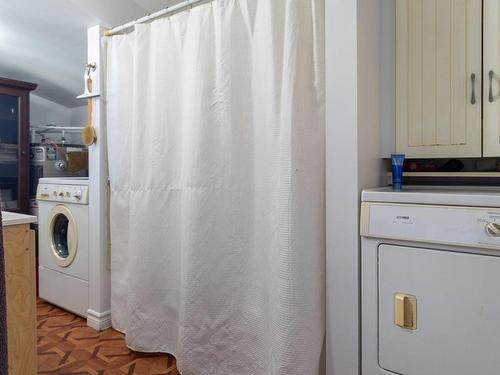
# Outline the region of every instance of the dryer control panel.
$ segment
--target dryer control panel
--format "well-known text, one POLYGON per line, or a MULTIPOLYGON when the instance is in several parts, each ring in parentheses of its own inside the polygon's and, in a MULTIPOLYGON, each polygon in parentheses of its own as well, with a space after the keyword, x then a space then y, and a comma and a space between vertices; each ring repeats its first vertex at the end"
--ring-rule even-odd
POLYGON ((37 201, 48 201, 66 203, 88 205, 88 186, 84 185, 67 185, 43 184, 39 184, 37 191, 37 201))
POLYGON ((500 249, 500 209, 498 208, 420 205, 363 202, 361 212, 361 236, 370 237, 450 245, 470 247, 489 248, 500 249))

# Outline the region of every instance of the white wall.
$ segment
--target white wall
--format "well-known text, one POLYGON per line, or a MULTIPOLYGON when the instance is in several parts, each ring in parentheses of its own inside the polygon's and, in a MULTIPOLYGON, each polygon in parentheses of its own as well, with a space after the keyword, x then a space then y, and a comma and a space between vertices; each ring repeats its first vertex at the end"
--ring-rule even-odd
POLYGON ((81 106, 70 108, 46 99, 32 93, 30 97, 30 125, 39 125, 54 124, 60 126, 85 126, 87 113, 85 104, 83 101, 81 106))
MULTIPOLYGON (((50 124, 61 126, 83 126, 86 122, 86 107, 77 107, 69 108, 41 97, 35 94, 30 94, 30 126, 38 126, 50 124)), ((73 143, 80 143, 80 135, 77 133, 67 133, 65 135, 68 142, 73 143)), ((56 134, 51 134, 49 135, 55 142, 60 142, 60 135, 56 134)), ((36 139, 38 142, 39 138, 36 139)))
POLYGON ((380 130, 381 108, 381 86, 380 21, 380 0, 326 0, 326 7, 326 131, 326 141, 327 263, 327 375, 354 375, 360 372, 359 280, 360 276, 359 247, 359 206, 360 192, 363 188, 379 186, 382 181, 382 168, 380 142, 380 130))
POLYGON ((395 25, 396 9, 395 0, 380 0, 380 18, 381 20, 379 33, 380 63, 380 86, 381 90, 380 103, 381 144, 381 153, 382 157, 389 157, 395 150, 395 140, 396 136, 395 127, 395 86, 396 77, 395 72, 396 68, 395 53, 395 25))
MULTIPOLYGON (((109 201, 108 178, 106 146, 106 119, 104 95, 92 98, 92 119, 98 141, 89 147, 89 230, 91 234, 89 241, 89 305, 87 313, 87 324, 96 329, 104 329, 110 327, 111 323, 110 305, 111 301, 111 284, 109 264, 110 260, 109 221, 109 201)), ((93 91, 105 93, 105 62, 106 52, 105 47, 101 42, 104 35, 104 28, 100 26, 95 26, 88 29, 87 61, 97 63, 97 68, 93 75, 93 91)))
POLYGON ((30 96, 30 125, 40 125, 53 124, 63 126, 68 126, 70 115, 69 108, 38 96, 32 93, 30 96))
POLYGON ((69 126, 85 126, 87 122, 87 109, 86 105, 82 105, 84 106, 74 107, 69 109, 69 126))
POLYGON ((358 322, 358 250, 356 241, 357 233, 358 162, 357 147, 357 24, 356 16, 357 6, 356 1, 332 0, 325 3, 325 27, 326 109, 326 225, 327 309, 327 337, 326 341, 327 361, 327 375, 357 374, 359 369, 358 352, 359 343, 358 322))
POLYGON ((380 187, 383 181, 383 165, 381 159, 381 148, 382 140, 387 138, 382 125, 382 119, 390 115, 394 106, 387 105, 391 95, 388 89, 388 73, 386 64, 387 60, 386 51, 380 48, 386 41, 385 36, 381 33, 385 16, 383 11, 382 4, 385 0, 358 0, 357 17, 357 45, 358 49, 357 80, 358 145, 358 191, 367 188, 380 187))

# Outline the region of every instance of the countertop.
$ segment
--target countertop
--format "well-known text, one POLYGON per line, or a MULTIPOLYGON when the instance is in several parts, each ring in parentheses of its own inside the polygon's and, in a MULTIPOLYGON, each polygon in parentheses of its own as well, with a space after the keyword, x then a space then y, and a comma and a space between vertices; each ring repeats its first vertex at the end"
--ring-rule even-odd
POLYGON ((37 221, 37 217, 35 216, 21 214, 10 212, 2 211, 2 218, 3 226, 8 226, 25 224, 36 223, 37 221))
POLYGON ((464 186, 403 186, 403 190, 395 191, 389 187, 374 189, 367 189, 362 192, 362 201, 367 202, 379 202, 388 203, 411 204, 444 205, 455 206, 483 207, 494 208, 500 208, 500 187, 464 186))

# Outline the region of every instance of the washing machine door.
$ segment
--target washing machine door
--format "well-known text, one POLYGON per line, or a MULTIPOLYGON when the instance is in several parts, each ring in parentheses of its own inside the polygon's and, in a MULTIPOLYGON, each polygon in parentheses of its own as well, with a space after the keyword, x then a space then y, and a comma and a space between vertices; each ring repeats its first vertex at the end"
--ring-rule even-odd
POLYGON ((78 248, 78 236, 77 225, 71 212, 65 205, 56 205, 50 212, 48 219, 48 238, 49 252, 59 266, 64 267, 68 267, 74 261, 78 248))

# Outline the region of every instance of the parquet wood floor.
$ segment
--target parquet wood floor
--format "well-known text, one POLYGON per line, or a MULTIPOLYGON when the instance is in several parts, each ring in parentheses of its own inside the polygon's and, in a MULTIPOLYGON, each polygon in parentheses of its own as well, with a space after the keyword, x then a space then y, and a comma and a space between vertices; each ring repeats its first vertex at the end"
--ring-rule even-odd
POLYGON ((133 352, 126 347, 123 334, 111 329, 99 332, 87 327, 85 320, 50 304, 42 300, 37 301, 38 373, 64 375, 74 374, 111 375, 180 375, 176 368, 175 358, 165 354, 148 354, 133 352))

